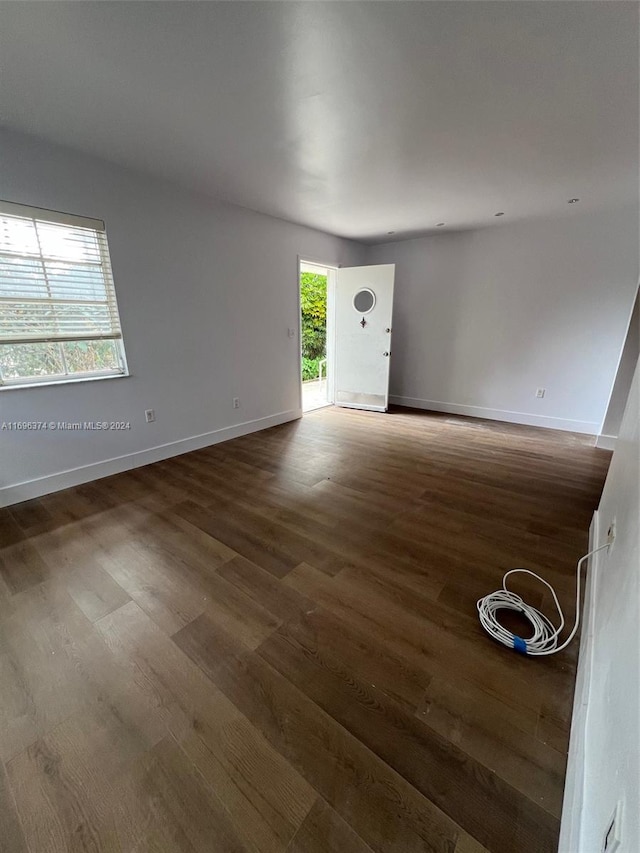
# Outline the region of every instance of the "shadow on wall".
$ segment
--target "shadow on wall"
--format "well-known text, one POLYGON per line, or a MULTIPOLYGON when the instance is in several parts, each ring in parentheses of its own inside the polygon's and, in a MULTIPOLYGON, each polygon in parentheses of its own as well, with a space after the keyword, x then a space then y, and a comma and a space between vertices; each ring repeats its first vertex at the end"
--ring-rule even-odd
POLYGON ((433 399, 450 399, 458 381, 463 381, 469 368, 459 346, 466 333, 466 319, 463 311, 464 297, 464 284, 472 273, 465 250, 467 235, 454 233, 410 241, 403 245, 401 254, 388 261, 373 259, 372 263, 395 262, 396 268, 393 319, 393 335, 395 343, 391 365, 390 387, 392 395, 416 397, 416 377, 420 376, 426 387, 438 389, 433 399), (437 337, 438 360, 423 359, 419 349, 406 343, 428 336, 431 341, 437 337))
POLYGON ((601 436, 617 438, 620 428, 635 369, 640 353, 640 290, 639 288, 635 301, 616 375, 603 424, 600 432, 601 436))

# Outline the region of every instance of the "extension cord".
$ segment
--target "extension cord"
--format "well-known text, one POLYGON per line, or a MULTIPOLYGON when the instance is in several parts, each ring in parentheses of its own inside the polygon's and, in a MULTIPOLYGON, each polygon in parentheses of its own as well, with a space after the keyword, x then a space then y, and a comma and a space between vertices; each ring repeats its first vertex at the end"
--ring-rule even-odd
POLYGON ((569 645, 579 628, 580 612, 581 570, 584 562, 595 553, 605 548, 609 548, 613 540, 609 539, 606 544, 594 549, 581 557, 577 564, 576 603, 576 619, 571 633, 562 645, 558 646, 558 638, 565 625, 564 615, 554 589, 546 580, 528 569, 518 568, 508 571, 503 578, 503 588, 492 593, 478 600, 477 605, 480 622, 489 636, 506 646, 528 656, 544 656, 559 652, 569 645), (550 620, 538 609, 528 604, 518 595, 508 590, 506 583, 508 577, 516 572, 530 575, 542 583, 551 591, 560 619, 560 625, 556 628, 550 620), (496 617, 497 611, 502 609, 513 610, 521 613, 532 623, 533 633, 528 639, 524 639, 510 632, 499 623, 496 617))

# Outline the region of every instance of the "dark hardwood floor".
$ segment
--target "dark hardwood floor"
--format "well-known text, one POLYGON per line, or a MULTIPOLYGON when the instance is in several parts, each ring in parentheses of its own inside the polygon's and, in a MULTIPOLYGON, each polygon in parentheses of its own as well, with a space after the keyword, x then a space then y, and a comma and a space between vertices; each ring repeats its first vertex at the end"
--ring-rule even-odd
MULTIPOLYGON (((475 599, 499 587, 505 569, 528 566, 552 581, 573 620, 574 564, 587 547, 588 529, 611 455, 593 448, 586 436, 403 410, 386 415, 325 408, 291 423, 0 511, 0 852, 94 851, 190 851, 282 853, 425 853, 551 853, 556 850, 578 643, 556 656, 532 661, 492 642, 479 627, 475 599)), ((549 610, 550 601, 534 583, 516 582, 516 589, 549 610)))

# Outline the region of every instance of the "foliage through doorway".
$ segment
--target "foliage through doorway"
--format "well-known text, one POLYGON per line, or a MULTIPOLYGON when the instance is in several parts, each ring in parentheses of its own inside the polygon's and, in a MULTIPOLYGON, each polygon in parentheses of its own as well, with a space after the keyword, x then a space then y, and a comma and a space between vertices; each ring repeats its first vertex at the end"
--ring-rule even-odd
POLYGON ((307 380, 317 378, 319 374, 319 362, 326 357, 326 327, 327 305, 327 276, 309 272, 302 272, 300 278, 302 329, 302 379, 307 380))

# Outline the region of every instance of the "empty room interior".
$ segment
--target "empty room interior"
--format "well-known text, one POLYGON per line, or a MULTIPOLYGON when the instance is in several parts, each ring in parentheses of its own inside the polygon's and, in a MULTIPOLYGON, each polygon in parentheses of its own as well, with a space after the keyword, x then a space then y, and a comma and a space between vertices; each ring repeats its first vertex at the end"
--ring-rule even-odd
POLYGON ((640 849, 640 626, 639 4, 625 1, 485 0, 82 2, 0 2, 0 853, 638 853, 640 849))

